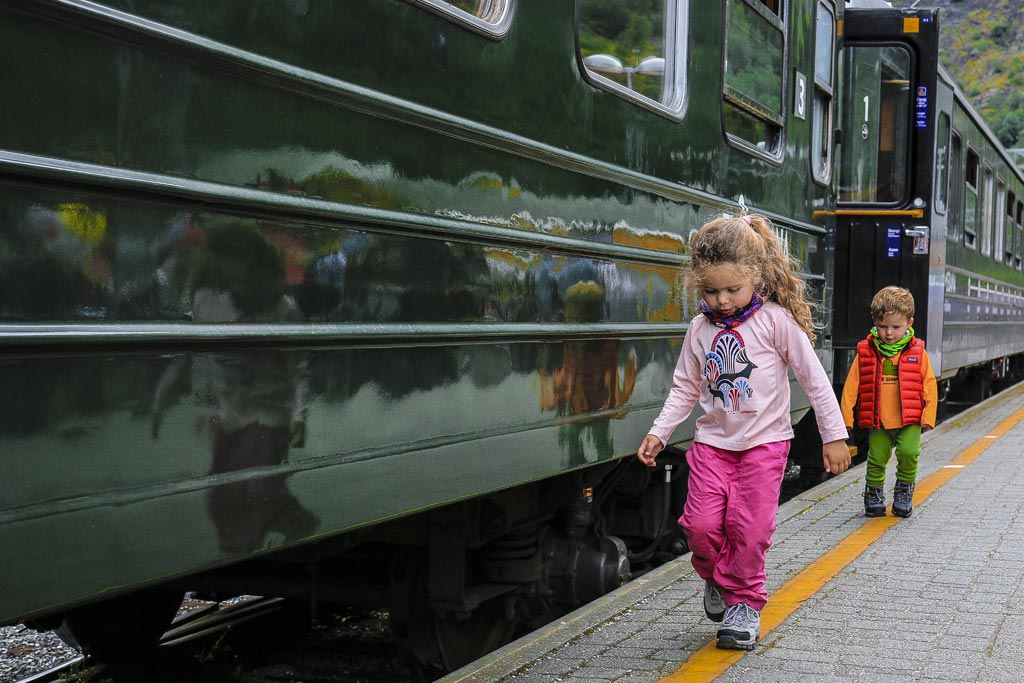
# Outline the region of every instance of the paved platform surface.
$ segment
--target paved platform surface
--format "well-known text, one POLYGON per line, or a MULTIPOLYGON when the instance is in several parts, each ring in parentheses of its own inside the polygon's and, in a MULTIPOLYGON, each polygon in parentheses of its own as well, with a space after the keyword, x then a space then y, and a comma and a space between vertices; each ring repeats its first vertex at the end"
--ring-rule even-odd
MULTIPOLYGON (((763 614, 762 637, 753 652, 718 651, 713 644, 717 625, 703 617, 702 586, 686 555, 441 680, 445 683, 552 683, 570 681, 632 683, 718 681, 760 683, 819 683, 865 681, 872 683, 1024 681, 1024 419, 1024 385, 1017 385, 924 434, 915 507, 910 519, 863 517, 864 465, 859 465, 779 507, 779 525, 767 557, 769 603, 763 614)), ((887 501, 891 503, 894 457, 886 481, 887 501)))

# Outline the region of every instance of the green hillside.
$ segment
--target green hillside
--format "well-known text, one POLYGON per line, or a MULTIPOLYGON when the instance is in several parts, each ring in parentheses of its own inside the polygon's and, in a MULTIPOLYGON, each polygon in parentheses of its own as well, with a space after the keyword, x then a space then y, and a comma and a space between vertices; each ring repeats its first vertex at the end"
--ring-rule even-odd
MULTIPOLYGON (((1024 147, 1024 3, 1020 0, 920 0, 917 7, 936 7, 940 9, 940 59, 1004 145, 1011 148, 1024 147)), ((910 0, 897 0, 891 3, 899 8, 915 4, 910 0)))

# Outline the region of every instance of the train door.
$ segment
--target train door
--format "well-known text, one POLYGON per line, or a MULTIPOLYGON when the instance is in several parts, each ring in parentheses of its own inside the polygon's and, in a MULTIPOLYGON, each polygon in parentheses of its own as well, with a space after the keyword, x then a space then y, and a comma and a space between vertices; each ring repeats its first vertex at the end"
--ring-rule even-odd
POLYGON ((938 10, 855 9, 848 6, 844 18, 840 81, 842 143, 836 221, 836 284, 834 294, 833 346, 838 349, 852 349, 870 327, 869 304, 874 293, 883 286, 898 285, 911 289, 917 303, 914 327, 923 338, 929 323, 929 261, 933 243, 932 224, 934 209, 933 179, 936 129, 935 94, 938 63, 938 10))
POLYGON ((934 160, 930 227, 929 272, 927 300, 918 302, 917 307, 926 311, 925 319, 915 321, 915 331, 928 341, 927 350, 934 368, 942 368, 942 336, 945 296, 946 239, 956 206, 956 198, 951 195, 955 190, 952 179, 960 177, 956 170, 961 167, 962 161, 959 140, 953 133, 952 116, 954 89, 952 82, 943 77, 945 73, 941 71, 936 84, 934 101, 936 114, 935 121, 934 160))

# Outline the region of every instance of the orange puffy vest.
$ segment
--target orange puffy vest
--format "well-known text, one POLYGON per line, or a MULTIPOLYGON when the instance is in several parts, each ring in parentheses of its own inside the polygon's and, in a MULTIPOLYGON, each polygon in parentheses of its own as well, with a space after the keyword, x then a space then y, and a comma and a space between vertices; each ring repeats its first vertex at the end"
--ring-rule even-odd
MULTIPOLYGON (((920 424, 924 405, 924 384, 921 370, 924 344, 919 338, 914 337, 900 355, 897 366, 901 414, 903 425, 920 424)), ((871 335, 858 343, 859 387, 858 407, 856 413, 858 426, 875 429, 880 428, 878 401, 881 379, 882 359, 873 342, 871 335)))

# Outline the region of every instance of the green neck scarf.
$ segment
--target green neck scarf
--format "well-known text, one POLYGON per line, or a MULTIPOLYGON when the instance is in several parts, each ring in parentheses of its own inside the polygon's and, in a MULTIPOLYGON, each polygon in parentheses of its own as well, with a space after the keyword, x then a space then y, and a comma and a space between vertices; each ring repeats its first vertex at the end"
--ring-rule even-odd
POLYGON ((895 343, 889 344, 882 341, 878 335, 877 328, 872 326, 871 331, 871 335, 876 348, 883 357, 889 358, 903 351, 914 337, 914 331, 912 327, 909 327, 902 338, 895 343))

